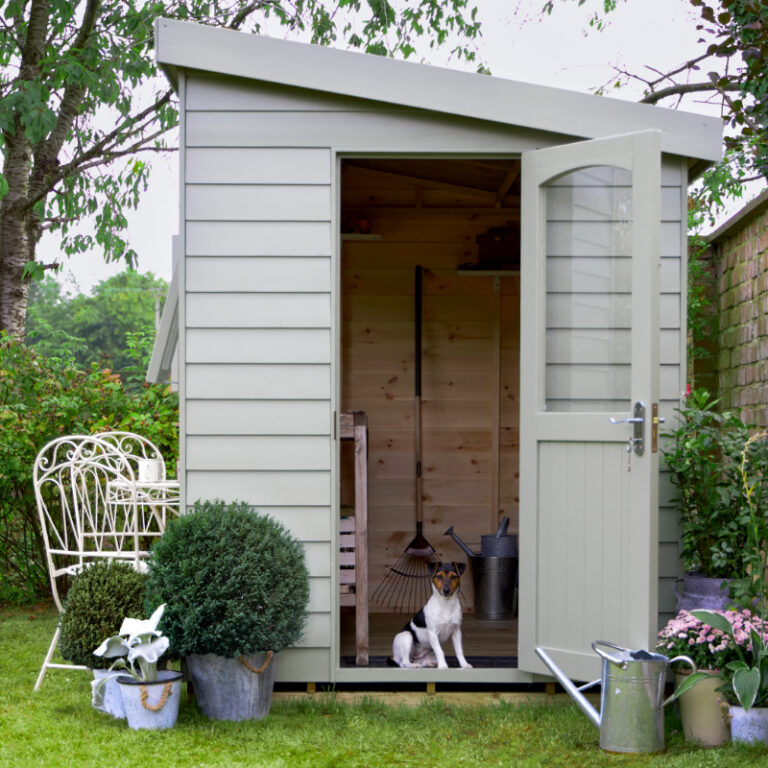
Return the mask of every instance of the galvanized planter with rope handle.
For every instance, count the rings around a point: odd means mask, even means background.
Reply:
[[[182,672],[172,670],[157,670],[157,681],[140,681],[128,676],[121,676],[117,678],[121,693],[128,726],[135,730],[143,729],[160,730],[173,727],[177,721],[183,678]]]
[[[185,657],[190,680],[199,709],[206,717],[216,720],[259,720],[269,714],[275,675],[274,653],[269,651],[264,654],[251,654],[234,658],[227,658],[213,654],[191,655]]]

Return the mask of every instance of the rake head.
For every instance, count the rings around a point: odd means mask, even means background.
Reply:
[[[431,562],[439,562],[439,556],[419,531],[370,597],[371,601],[383,608],[391,611],[415,613],[422,608],[431,595],[431,582],[428,567]]]

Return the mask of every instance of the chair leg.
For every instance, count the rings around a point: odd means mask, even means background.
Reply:
[[[57,646],[60,632],[60,625],[57,624],[53,637],[38,677],[33,691],[39,690],[47,670],[48,666]]]

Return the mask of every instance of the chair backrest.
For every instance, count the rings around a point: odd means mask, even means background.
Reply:
[[[73,576],[95,559],[118,559],[131,562],[138,567],[147,554],[142,535],[139,529],[136,498],[135,473],[132,465],[112,442],[97,435],[76,435],[55,439],[42,448],[36,459],[33,472],[35,491],[53,596],[59,611],[62,605],[59,583],[62,578]]]
[[[111,431],[91,436],[98,438],[114,447],[132,466],[137,480],[144,481],[163,481],[167,480],[165,461],[158,447],[150,440],[140,435],[131,432],[121,431]]]

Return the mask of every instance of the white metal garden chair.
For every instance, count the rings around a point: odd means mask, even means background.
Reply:
[[[169,510],[174,511],[173,498],[178,499],[177,484],[165,479],[165,465],[158,450],[151,442],[131,433],[107,433],[99,435],[66,436],[49,442],[38,454],[33,471],[35,491],[53,597],[59,612],[64,612],[59,585],[62,579],[72,577],[97,559],[130,561],[138,570],[143,567],[152,538],[162,535]],[[34,689],[39,688],[48,668],[85,669],[75,665],[50,662],[60,637],[57,626]],[[147,492],[137,477],[140,462],[149,459],[162,462],[151,471],[163,477],[162,481],[146,483],[151,487]]]

